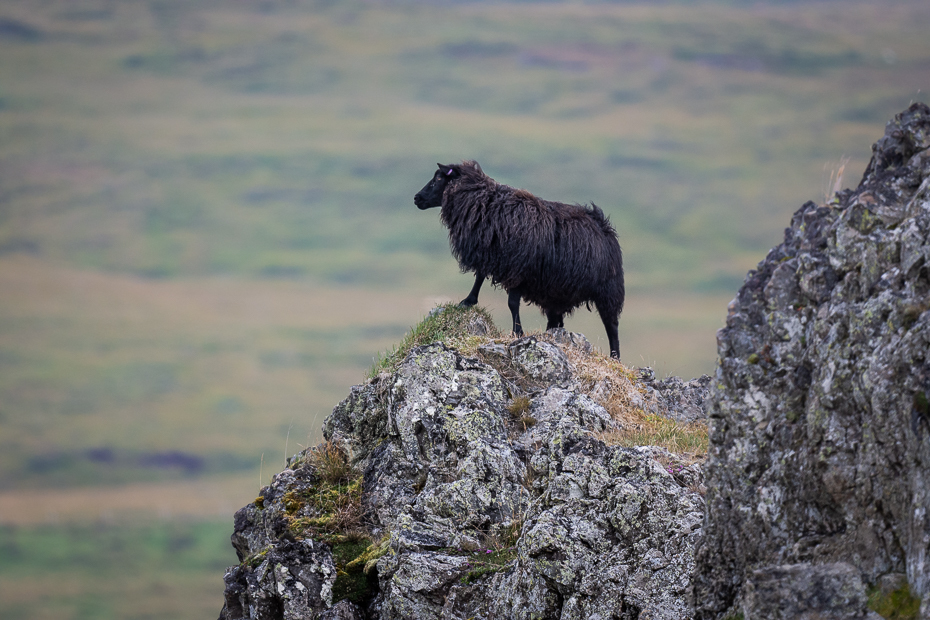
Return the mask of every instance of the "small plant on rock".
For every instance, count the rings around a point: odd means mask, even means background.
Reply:
[[[888,591],[878,587],[870,588],[868,592],[868,607],[886,620],[916,620],[920,615],[921,600],[912,594],[908,583],[902,579],[900,585],[895,589]]]
[[[472,553],[468,565],[470,569],[460,580],[465,585],[479,580],[486,575],[496,573],[506,569],[513,563],[517,556],[516,547],[512,546],[495,550],[494,548],[480,549]]]
[[[514,397],[507,408],[513,420],[524,430],[533,426],[537,423],[537,420],[529,414],[532,402],[530,398],[525,395]]]
[[[316,483],[300,491],[289,491],[283,498],[286,514],[290,521],[290,530],[299,537],[311,538],[335,544],[349,540],[368,537],[361,531],[363,514],[362,503],[362,476],[354,466],[348,454],[329,440],[305,452],[304,460],[311,465],[316,475]]]
[[[708,450],[709,438],[707,426],[703,422],[681,423],[656,415],[644,415],[638,423],[630,425],[619,431],[600,433],[599,438],[609,445],[618,445],[626,447],[632,447],[648,445],[660,446],[675,454],[687,457],[687,460],[694,461],[702,459]]]
[[[327,440],[318,446],[307,451],[307,460],[314,468],[318,476],[325,482],[329,484],[339,484],[356,478],[360,475],[351,461],[350,455],[331,441]]]
[[[474,355],[477,351],[477,347],[489,339],[501,335],[494,325],[493,319],[486,310],[477,306],[464,308],[452,302],[438,307],[408,332],[400,343],[393,349],[378,357],[369,372],[369,378],[373,378],[383,371],[394,371],[412,348],[440,341],[466,355]],[[475,335],[484,331],[484,336]]]

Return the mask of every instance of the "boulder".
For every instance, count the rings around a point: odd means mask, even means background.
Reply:
[[[905,574],[911,592],[923,600],[921,618],[930,618],[930,244],[930,107],[916,103],[890,122],[857,189],[840,191],[827,205],[804,204],[794,215],[781,243],[748,276],[729,308],[725,326],[717,333],[718,367],[710,395],[710,440],[705,531],[698,549],[694,591],[698,618],[710,619],[743,610],[745,618],[866,618],[866,591],[893,574]]]
[[[382,540],[380,552],[365,555],[371,587],[367,599],[340,600],[338,577],[351,569],[334,561],[333,545],[344,537],[321,541],[299,525],[318,522],[320,512],[309,498],[319,494],[319,474],[306,452],[293,457],[256,501],[237,512],[233,542],[242,563],[227,572],[225,619],[334,618],[422,619],[511,618],[653,618],[676,620],[691,618],[690,596],[695,542],[700,535],[704,504],[702,468],[659,448],[627,448],[606,444],[601,437],[622,430],[622,423],[605,409],[604,393],[628,390],[628,401],[652,388],[620,375],[592,382],[590,368],[579,374],[574,364],[617,364],[604,358],[594,359],[590,344],[580,335],[554,329],[554,333],[521,338],[509,343],[490,340],[476,347],[477,359],[440,343],[414,347],[396,367],[354,388],[324,423],[324,437],[350,457],[361,476],[363,527],[373,540]]]

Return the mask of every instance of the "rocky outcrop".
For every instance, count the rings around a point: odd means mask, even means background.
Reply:
[[[866,608],[866,591],[891,578],[907,582],[906,589],[922,600],[920,618],[930,617],[930,296],[930,107],[917,103],[889,123],[858,188],[838,193],[829,205],[804,204],[794,215],[783,240],[750,274],[729,308],[726,326],[717,333],[719,364],[710,401],[711,444],[708,465],[707,520],[698,556],[694,590],[698,618],[742,617],[748,618],[878,618]]]
[[[676,620],[689,618],[695,543],[700,534],[704,511],[702,467],[660,448],[610,445],[609,438],[630,421],[607,409],[620,402],[644,405],[654,412],[667,412],[683,402],[700,411],[704,385],[677,383],[674,403],[615,362],[591,353],[591,345],[579,334],[557,331],[509,342],[486,338],[469,357],[440,343],[413,348],[396,368],[356,387],[324,423],[325,439],[353,457],[361,478],[364,532],[376,542],[364,556],[369,586],[363,595],[342,601],[341,568],[333,553],[346,536],[319,536],[321,517],[312,497],[322,496],[319,468],[306,453],[297,454],[254,503],[237,512],[233,542],[242,563],[227,570],[224,619],[335,618],[421,619],[510,618],[646,618]],[[473,333],[492,333],[485,325]]]
[[[686,423],[704,419],[706,415],[706,400],[709,395],[711,380],[710,376],[704,375],[686,382],[678,377],[672,376],[661,380],[657,379],[653,370],[649,367],[640,369],[640,378],[647,389],[647,394],[654,394],[655,406],[645,408],[673,420]]]
[[[794,215],[783,240],[746,278],[718,335],[718,367],[715,379],[657,379],[649,368],[632,371],[594,353],[584,337],[561,330],[508,342],[474,309],[444,325],[463,325],[467,333],[455,335],[458,350],[440,342],[413,347],[388,370],[354,388],[324,423],[325,444],[294,456],[254,502],[237,512],[232,540],[241,563],[227,570],[223,620],[443,618],[718,620],[930,618],[930,107],[917,103],[890,122],[857,189],[839,192],[828,205],[805,204]],[[711,428],[706,481],[704,466],[657,447],[615,442],[649,420],[693,430],[708,412]]]

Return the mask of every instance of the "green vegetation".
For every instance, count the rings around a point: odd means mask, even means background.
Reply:
[[[479,580],[487,575],[493,574],[499,572],[508,568],[517,557],[517,552],[515,547],[507,547],[507,548],[495,550],[490,549],[473,553],[468,557],[472,558],[470,562],[471,570],[461,577],[460,582],[464,584],[472,583]]]
[[[902,579],[901,585],[892,591],[884,591],[878,587],[870,588],[868,594],[868,607],[886,620],[916,620],[920,615],[921,599],[913,594],[908,583]]]
[[[397,345],[384,355],[380,355],[369,372],[369,377],[375,377],[382,371],[395,369],[398,364],[403,361],[410,349],[440,341],[469,355],[474,355],[478,345],[500,334],[492,333],[482,336],[476,336],[469,333],[469,325],[479,320],[494,329],[493,319],[485,309],[480,307],[464,308],[455,303],[448,303],[439,307],[411,329]]]
[[[362,513],[361,508],[362,486],[360,477],[349,482],[333,484],[323,483],[305,493],[297,494],[293,492],[286,494],[285,499],[288,514],[292,515],[305,506],[311,505],[317,516],[307,517],[294,517],[290,523],[290,530],[299,537],[319,539],[325,542],[336,542],[341,541],[356,528],[360,526]]]
[[[921,391],[915,393],[913,403],[914,410],[921,415],[927,420],[930,421],[930,400],[925,392]]]
[[[366,540],[342,542],[333,546],[333,559],[337,569],[337,577],[333,587],[333,601],[336,602],[343,599],[348,599],[353,602],[364,607],[377,590],[377,577],[374,571],[366,571],[363,563],[355,562],[370,550],[371,546],[370,541]]]
[[[377,589],[377,577],[370,569],[380,556],[387,552],[387,539],[377,542],[372,541],[361,528],[362,508],[362,476],[352,465],[349,456],[331,442],[327,441],[314,448],[307,450],[304,458],[312,464],[320,482],[302,493],[290,492],[284,496],[285,509],[289,519],[289,530],[298,537],[323,541],[331,545],[337,574],[333,589],[333,602],[347,598],[363,607]],[[297,516],[309,512],[314,516]]]
[[[316,447],[307,450],[304,458],[312,464],[319,479],[316,484],[301,492],[291,491],[284,495],[285,512],[290,519],[289,528],[294,535],[304,538],[311,538],[335,545],[347,543],[355,544],[367,537],[360,531],[362,520],[362,474],[353,467],[347,454],[327,440]],[[363,545],[363,549],[368,546],[369,541]]]
[[[531,401],[529,397],[525,395],[521,395],[514,398],[513,399],[508,406],[508,411],[513,418],[522,418],[529,410],[531,406]]]
[[[155,522],[35,525],[26,527],[0,526],[0,617],[45,620],[64,618],[84,620],[137,619],[160,617],[187,618],[216,616],[222,603],[224,568],[238,561],[229,543],[231,517],[218,520]]]
[[[715,332],[737,285],[779,236],[791,212],[808,199],[825,200],[836,181],[825,174],[848,156],[844,169],[859,174],[887,118],[918,98],[927,79],[929,13],[924,0],[797,3],[507,3],[225,2],[172,0],[7,0],[0,7],[0,428],[0,513],[5,520],[23,492],[47,492],[50,501],[79,487],[101,503],[81,516],[115,515],[117,529],[145,538],[154,526],[122,522],[128,497],[150,496],[149,511],[159,511],[169,485],[216,484],[234,474],[267,479],[298,445],[316,445],[322,418],[371,367],[376,352],[389,350],[437,300],[461,299],[471,284],[452,259],[437,211],[416,211],[411,200],[437,162],[476,157],[492,177],[552,199],[596,203],[610,215],[624,246],[629,295],[620,328],[623,361],[689,377],[713,368]],[[77,561],[46,562],[41,583],[62,583],[47,603],[15,573],[32,560],[0,553],[9,570],[0,582],[0,617],[205,617],[219,609],[220,569],[203,566],[172,572],[166,559],[94,581]],[[567,323],[603,348],[602,326],[596,316],[581,308]],[[481,298],[498,325],[510,325],[504,294],[486,289]],[[58,526],[17,530],[65,536],[76,516],[61,512]],[[256,495],[247,488],[228,495],[227,515]],[[212,524],[227,551],[231,521]],[[523,311],[528,332],[545,324],[533,311]],[[378,361],[373,372],[397,362],[395,351]]]

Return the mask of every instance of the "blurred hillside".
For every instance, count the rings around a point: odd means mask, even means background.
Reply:
[[[229,564],[228,517],[290,453],[317,440],[321,420],[373,362],[438,300],[463,298],[472,282],[457,270],[436,211],[419,212],[411,200],[439,162],[476,158],[492,177],[550,199],[599,204],[619,230],[627,267],[628,303],[620,323],[623,361],[686,377],[714,370],[714,334],[741,279],[779,239],[791,213],[806,200],[824,201],[842,169],[844,186],[856,185],[887,119],[924,95],[930,82],[930,6],[924,1],[635,3],[96,0],[6,0],[0,7],[0,529],[0,549],[28,548],[31,522],[113,519],[125,529],[123,514],[161,515],[145,534],[119,536],[104,564],[133,555],[133,540],[219,550],[215,565]],[[183,616],[152,601],[199,596],[207,577],[165,582],[156,597],[140,576],[132,610],[80,578],[63,543],[34,574],[59,566],[74,593],[98,592],[83,612],[68,593],[57,603],[39,604],[21,578],[25,560],[0,552],[0,617],[15,612],[38,618]],[[604,348],[600,321],[582,308],[567,324]],[[500,325],[507,325],[506,295],[488,288],[481,295]],[[202,609],[214,614],[222,583],[210,593]],[[200,481],[228,490],[217,495],[191,490]],[[526,308],[526,324],[541,329],[541,316]],[[195,526],[221,514],[223,527]]]

